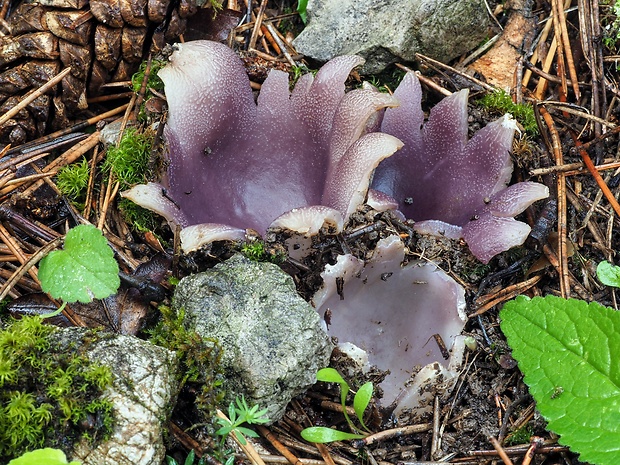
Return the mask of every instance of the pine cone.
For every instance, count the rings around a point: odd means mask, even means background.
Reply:
[[[42,85],[64,68],[71,67],[71,72],[61,81],[60,90],[40,97],[6,123],[0,127],[0,141],[18,145],[45,134],[48,130],[66,126],[69,120],[88,107],[87,97],[99,96],[105,83],[129,80],[149,51],[157,53],[165,43],[175,41],[184,30],[187,18],[197,11],[196,0],[159,0],[50,0],[26,0],[13,8],[7,19],[12,34],[0,38],[0,115],[12,108],[23,94]]]

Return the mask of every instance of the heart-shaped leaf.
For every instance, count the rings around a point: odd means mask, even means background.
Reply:
[[[62,450],[49,448],[42,449],[39,449],[24,453],[23,455],[18,458],[14,459],[9,462],[9,465],[81,465],[78,461],[67,462],[66,456]]]
[[[620,287],[620,267],[613,265],[606,261],[603,261],[598,264],[596,271],[597,276],[600,281],[607,286]]]
[[[114,258],[114,253],[99,230],[91,225],[80,225],[70,230],[65,237],[64,250],[54,251],[50,253],[41,261],[38,276],[41,282],[42,289],[53,297],[58,298],[70,303],[78,301],[86,304],[95,298],[102,299],[116,293],[120,284],[118,264]]]

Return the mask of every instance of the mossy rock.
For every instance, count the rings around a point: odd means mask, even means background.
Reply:
[[[176,392],[177,365],[174,353],[132,337],[107,334],[103,332],[80,328],[61,329],[43,323],[39,317],[28,317],[5,324],[0,331],[0,405],[4,406],[0,411],[0,463],[27,451],[41,447],[60,448],[72,458],[81,460],[85,464],[154,464],[163,461],[165,451],[162,440],[162,422],[169,414]]]

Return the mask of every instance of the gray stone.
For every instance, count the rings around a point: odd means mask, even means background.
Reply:
[[[326,61],[336,56],[348,54],[362,55],[367,61],[362,69],[362,73],[376,73],[382,71],[389,64],[399,60],[414,61],[416,52],[424,54],[441,61],[446,62],[474,48],[487,37],[489,22],[484,0],[309,0],[307,7],[308,25],[292,43],[300,53],[321,61]]]
[[[93,448],[84,441],[76,445],[70,459],[80,461],[84,465],[160,465],[164,459],[166,450],[163,441],[165,423],[175,403],[178,386],[177,376],[178,370],[176,355],[172,352],[131,336],[100,334],[96,337],[89,336],[84,340],[87,330],[75,328],[67,328],[58,332],[57,338],[63,346],[70,348],[77,341],[86,340],[85,345],[78,342],[77,347],[87,348],[85,353],[89,359],[110,367],[115,377],[113,385],[104,392],[103,397],[112,402],[115,421],[115,427],[110,439],[97,445]]]
[[[218,339],[223,348],[222,366],[225,372],[225,386],[228,403],[236,396],[244,395],[249,404],[257,404],[262,408],[267,408],[269,417],[273,422],[282,416],[286,406],[293,397],[303,392],[316,381],[316,371],[328,365],[331,347],[325,332],[321,329],[319,315],[309,304],[298,295],[291,277],[272,264],[252,262],[239,254],[216,266],[212,270],[184,278],[176,288],[172,304],[175,309],[184,308],[188,319],[202,337]]]

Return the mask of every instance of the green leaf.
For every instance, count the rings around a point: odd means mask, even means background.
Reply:
[[[244,427],[239,427],[235,429],[235,431],[249,437],[255,438],[259,437],[258,433],[248,428]]]
[[[118,264],[114,258],[114,254],[99,230],[91,225],[80,225],[70,230],[65,237],[64,250],[54,251],[48,254],[40,263],[39,276],[43,290],[52,296],[70,302],[77,302],[88,303],[94,298],[103,299],[115,293],[120,285]]]
[[[340,384],[341,388],[341,403],[344,409],[345,405],[346,397],[350,389],[348,384],[342,377],[336,369],[330,368],[323,368],[317,372],[317,381],[330,382],[334,382]],[[345,414],[346,416],[346,409]]]
[[[308,0],[299,0],[297,10],[302,21],[305,25],[307,22],[307,16],[306,11]]]
[[[368,430],[363,420],[364,413],[369,404],[373,394],[373,386],[372,382],[368,382],[361,386],[355,395],[353,405],[356,415],[360,423],[364,429]]]
[[[600,282],[608,286],[620,287],[620,267],[612,265],[606,261],[601,261],[597,267],[596,272],[598,278]]]
[[[547,419],[549,428],[561,436],[559,441],[581,455],[579,460],[600,465],[616,465],[620,456],[620,312],[596,304],[574,299],[565,300],[554,296],[528,298],[521,296],[506,304],[500,314],[501,326],[541,414]]]
[[[325,443],[344,440],[359,439],[366,437],[365,435],[350,433],[345,432],[325,427],[310,427],[301,431],[302,438],[309,442],[318,443]]]
[[[233,402],[231,402],[229,406],[229,411],[228,409],[229,416],[230,423],[234,425],[236,421],[237,417],[237,411]]]
[[[352,429],[355,429],[355,427],[351,421],[346,410],[346,398],[350,388],[347,382],[342,377],[338,371],[332,368],[327,367],[327,368],[320,369],[317,373],[317,381],[330,382],[340,383],[341,393],[341,404],[343,409],[343,413],[347,422]]]
[[[231,423],[230,425],[224,426],[223,426],[216,431],[216,434],[221,436],[225,436],[229,434],[233,429],[233,425]]]
[[[14,459],[9,462],[9,465],[80,465],[80,462],[74,461],[68,463],[65,455],[62,450],[49,448],[44,448],[25,453],[18,458]]]
[[[343,385],[343,384],[348,386],[346,382],[342,377],[338,371],[333,368],[323,368],[318,371],[316,377],[317,381],[328,382],[334,382]]]
[[[247,442],[245,438],[238,429],[234,429],[232,433],[234,434],[238,441],[241,445],[246,445],[247,443]]]
[[[193,449],[188,453],[188,454],[184,463],[184,465],[193,465],[194,463],[195,457],[195,453]]]

